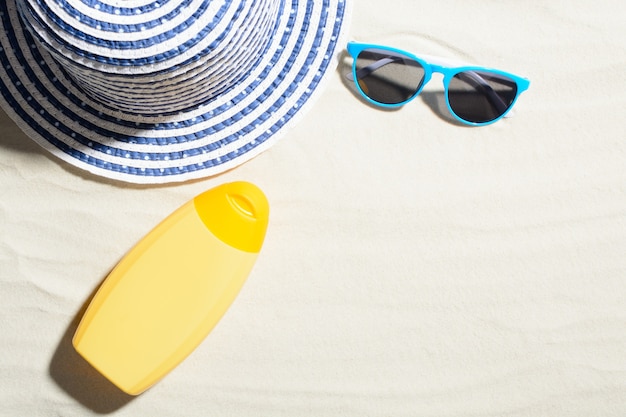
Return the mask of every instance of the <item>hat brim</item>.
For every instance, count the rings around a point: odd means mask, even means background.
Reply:
[[[61,159],[97,175],[133,183],[162,183],[183,181],[216,175],[244,163],[273,145],[314,101],[338,64],[338,52],[344,47],[349,15],[349,0],[282,0],[276,27],[268,47],[253,69],[231,89],[193,108],[167,115],[145,115],[124,113],[93,99],[80,88],[47,51],[41,50],[20,19],[15,0],[4,0],[0,5],[0,102],[7,113],[32,139]]]

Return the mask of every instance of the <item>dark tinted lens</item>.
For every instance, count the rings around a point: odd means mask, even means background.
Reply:
[[[496,119],[506,112],[513,102],[517,94],[517,85],[515,81],[503,75],[478,70],[474,71],[466,71],[456,74],[452,79],[448,87],[448,98],[451,109],[457,116],[467,121],[477,123],[484,123]]]
[[[360,53],[356,59],[356,80],[364,93],[374,101],[384,104],[400,104],[413,97],[420,88],[424,78],[424,68],[417,62],[411,58],[394,52],[375,49],[366,49]]]

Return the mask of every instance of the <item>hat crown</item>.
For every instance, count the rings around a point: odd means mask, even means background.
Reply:
[[[254,70],[277,29],[280,0],[239,1],[231,0],[18,0],[17,4],[24,23],[37,41],[48,51],[55,62],[83,92],[109,108],[131,114],[160,115],[176,113],[196,107],[229,90]]]

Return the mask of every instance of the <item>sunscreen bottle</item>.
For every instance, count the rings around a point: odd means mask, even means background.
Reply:
[[[202,193],[172,213],[132,248],[103,282],[87,309],[74,335],[73,346],[89,363],[123,391],[132,395],[138,395],[163,377],[193,351],[218,322],[235,298],[252,268],[263,243],[269,218],[269,205],[263,192],[251,183],[235,182],[222,185]]]

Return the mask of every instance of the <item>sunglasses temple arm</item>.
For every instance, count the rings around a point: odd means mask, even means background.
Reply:
[[[499,112],[504,113],[507,109],[509,107],[486,81],[479,74],[474,71],[465,71],[458,74],[458,76],[468,82],[484,91],[487,97],[492,104]]]
[[[360,79],[371,74],[378,69],[386,65],[401,59],[402,58],[396,57],[386,57],[388,58],[381,59],[371,64],[356,71],[357,79]],[[350,81],[354,81],[354,75],[352,71],[348,73],[347,72],[346,76]]]

